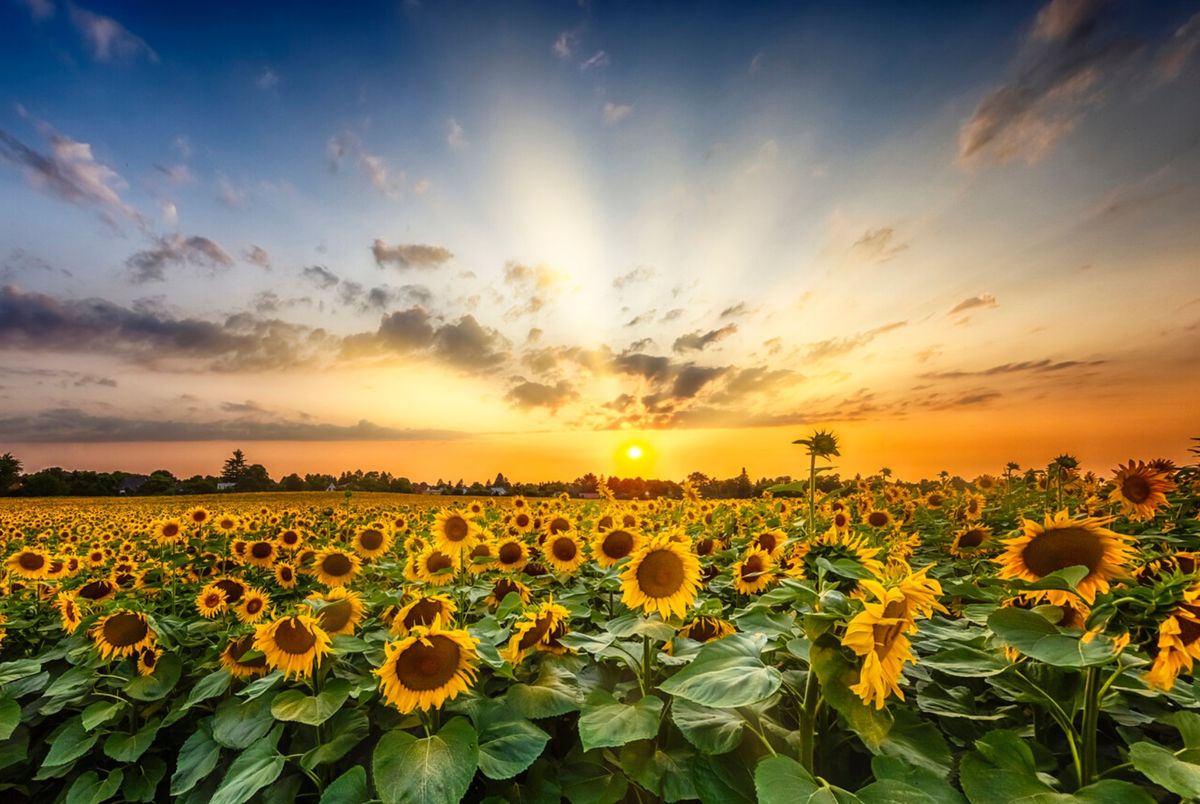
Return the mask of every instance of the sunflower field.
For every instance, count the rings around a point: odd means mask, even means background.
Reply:
[[[832,435],[805,438],[809,476],[796,497],[706,501],[687,486],[682,500],[593,500],[455,499],[311,493],[119,500],[5,500],[0,505],[5,567],[0,606],[0,782],[5,800],[247,802],[676,802],[1146,802],[1200,799],[1200,689],[1191,674],[1200,652],[1200,469],[1163,460],[1129,461],[1103,477],[1081,472],[1071,456],[1060,456],[1044,470],[908,483],[872,475],[821,494],[813,481],[839,452]]]

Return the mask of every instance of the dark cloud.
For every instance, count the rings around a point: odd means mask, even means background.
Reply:
[[[483,326],[471,315],[464,316],[452,323],[434,324],[428,311],[418,305],[384,316],[377,331],[351,336],[344,341],[344,353],[351,355],[382,351],[406,354],[423,352],[455,368],[472,371],[487,371],[498,367],[508,359],[509,342],[496,330]]]
[[[405,310],[392,313],[382,319],[377,335],[380,343],[390,350],[406,353],[426,349],[431,345],[434,334],[434,328],[430,321],[429,313],[423,307],[415,306]]]
[[[9,281],[34,274],[60,274],[66,277],[74,276],[70,271],[56,267],[47,261],[17,247],[11,251],[0,266],[0,281]]]
[[[717,367],[705,367],[689,364],[679,369],[672,387],[672,396],[678,399],[689,399],[694,397],[708,384],[725,373],[728,369]]]
[[[444,324],[435,331],[433,342],[433,352],[447,363],[461,368],[477,370],[494,368],[507,359],[506,348],[507,342],[502,335],[493,329],[480,325],[472,315],[465,315],[454,324]]]
[[[853,244],[852,249],[868,260],[878,263],[886,262],[908,248],[908,244],[897,241],[895,228],[889,227],[882,227],[868,230]]]
[[[685,310],[681,308],[676,308],[669,311],[662,316],[661,321],[663,323],[671,322],[680,318],[684,315]]]
[[[683,335],[676,339],[673,345],[673,351],[677,353],[688,351],[699,351],[736,333],[737,329],[736,324],[730,324],[720,328],[704,332],[698,331]]]
[[[209,238],[198,236],[185,237],[179,234],[158,238],[152,248],[137,252],[126,260],[129,280],[136,284],[165,280],[167,267],[187,265],[205,268],[212,272],[231,267],[234,261],[220,246]]]
[[[328,289],[338,285],[340,281],[339,277],[326,267],[319,265],[313,265],[304,268],[301,273],[302,278],[311,282],[318,287],[322,289]]]
[[[633,327],[652,322],[657,312],[656,310],[652,309],[639,314],[625,324],[625,327]]]
[[[381,239],[376,239],[372,246],[372,253],[377,264],[380,268],[390,265],[399,268],[434,268],[448,262],[454,255],[445,248],[440,246],[416,244],[402,244],[391,246]]]
[[[576,399],[580,396],[568,381],[560,381],[554,385],[550,385],[529,381],[522,381],[509,390],[505,397],[506,401],[518,408],[529,409],[540,407],[544,407],[554,411],[563,405]]]
[[[1158,54],[1156,66],[1157,77],[1160,82],[1167,82],[1178,78],[1184,71],[1188,64],[1200,50],[1200,13],[1197,13],[1175,31],[1174,35]]]
[[[200,441],[441,441],[459,438],[462,434],[456,431],[423,429],[403,429],[381,426],[363,419],[353,426],[254,417],[201,421],[135,419],[94,415],[76,408],[59,408],[30,414],[0,416],[0,441],[30,443],[102,443]]]
[[[252,245],[243,252],[243,259],[247,262],[256,265],[265,269],[270,269],[272,265],[271,257],[266,250],[256,245]]]
[[[1041,374],[1058,372],[1075,369],[1084,369],[1103,365],[1106,361],[1102,360],[1088,361],[1052,361],[1048,359],[1001,364],[982,370],[969,371],[965,370],[934,372],[929,372],[918,375],[923,379],[945,380],[1024,373],[1037,373]]]

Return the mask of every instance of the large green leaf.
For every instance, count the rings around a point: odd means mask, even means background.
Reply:
[[[845,719],[847,724],[872,751],[877,750],[890,731],[893,719],[887,709],[877,709],[864,703],[859,696],[849,688],[859,681],[859,670],[843,656],[840,642],[826,633],[811,645],[809,653],[811,671],[816,673],[824,699]]]
[[[283,726],[276,726],[266,739],[260,739],[233,760],[220,786],[212,798],[209,804],[242,804],[263,788],[275,782],[284,768],[287,759],[276,748],[283,730]]]
[[[736,709],[715,708],[693,703],[684,699],[673,700],[671,713],[673,722],[687,740],[705,754],[721,754],[734,750],[741,742],[746,721]]]
[[[85,730],[89,731],[104,723],[108,722],[120,715],[126,706],[126,702],[122,700],[116,701],[106,699],[94,703],[85,708],[81,714],[81,721]]]
[[[378,793],[385,804],[415,803],[426,804],[454,804],[463,798],[475,774],[479,755],[477,734],[470,722],[464,718],[458,717],[451,720],[434,736],[419,739],[404,731],[394,730],[385,734],[376,746],[372,759],[372,768]]]
[[[360,804],[372,798],[368,789],[366,771],[363,766],[358,765],[349,769],[326,787],[320,799],[318,804]]]
[[[578,728],[581,743],[585,752],[595,748],[620,746],[632,741],[652,738],[657,735],[664,702],[654,695],[645,696],[632,705],[619,702],[607,691],[599,689],[591,694],[581,711]]]
[[[21,659],[9,662],[0,663],[0,685],[1,685],[39,673],[43,662],[41,659]]]
[[[967,646],[956,646],[922,658],[920,666],[940,671],[952,676],[969,677],[984,677],[998,674],[1010,666],[1001,653],[987,652]]]
[[[690,773],[690,762],[695,754],[688,748],[676,748],[665,751],[659,748],[653,739],[628,743],[620,749],[620,765],[630,779],[650,792],[668,802],[695,799],[697,795]]]
[[[1117,653],[1111,641],[1103,637],[1098,637],[1088,642],[1082,640],[1083,633],[1061,629],[1036,612],[1011,607],[999,608],[988,617],[988,626],[1003,642],[1031,658],[1058,667],[1079,667],[1103,664],[1112,660]]]
[[[125,773],[120,769],[110,772],[102,781],[96,771],[88,771],[77,777],[67,792],[65,804],[100,804],[107,801],[115,795],[121,786]]]
[[[74,718],[67,723],[52,740],[50,749],[42,764],[43,769],[67,764],[87,754],[95,745],[100,737],[98,733],[90,733],[84,728],[80,718]]]
[[[614,804],[625,799],[628,788],[628,781],[623,773],[614,770],[601,760],[594,760],[578,757],[564,762],[557,777],[561,784],[562,794],[571,804]]]
[[[181,708],[185,711],[202,702],[225,693],[230,687],[232,680],[232,674],[227,670],[222,668],[202,678],[191,690]]]
[[[178,657],[172,654],[164,654],[158,661],[152,674],[148,676],[137,676],[126,685],[125,692],[132,698],[143,701],[155,701],[166,697],[179,681],[182,671],[182,664]]]
[[[148,722],[134,734],[130,734],[119,732],[110,734],[103,746],[104,753],[111,758],[119,762],[128,763],[136,762],[152,744],[158,732],[161,723],[157,718]]]
[[[527,684],[519,683],[510,685],[504,697],[514,709],[526,718],[537,719],[562,715],[580,709],[582,698],[578,682],[573,674],[565,668],[550,662],[544,662],[536,680]]]
[[[894,722],[879,747],[880,753],[901,759],[912,765],[933,772],[939,779],[945,779],[949,776],[953,763],[951,752],[942,733],[933,723],[923,719],[911,710],[897,707],[893,712]]]
[[[274,696],[269,695],[245,701],[230,697],[220,703],[213,717],[213,738],[223,746],[237,749],[246,748],[267,734],[275,724],[271,709]]]
[[[0,698],[0,740],[7,740],[20,724],[21,714],[21,708],[17,701],[10,697],[6,696]]]
[[[509,779],[526,770],[541,754],[549,738],[548,734],[504,704],[485,700],[477,707],[473,716],[478,733],[479,755],[479,769],[488,778],[499,780]]]
[[[325,730],[332,738],[308,751],[301,759],[300,764],[305,768],[310,770],[319,765],[337,761],[360,743],[369,734],[370,724],[367,714],[359,709],[347,708],[339,711],[328,721]]]
[[[693,662],[660,684],[660,689],[674,696],[707,706],[731,708],[755,703],[775,694],[783,681],[778,669],[765,665],[761,658],[768,639],[762,635],[735,634],[702,646]]]
[[[1200,765],[1183,761],[1169,750],[1150,742],[1142,741],[1132,745],[1129,752],[1129,758],[1134,767],[1152,781],[1185,799],[1200,798]]]
[[[150,756],[131,766],[125,768],[125,778],[122,787],[122,794],[129,802],[152,802],[158,800],[157,788],[166,773],[167,767],[164,761],[154,756]]]
[[[271,713],[276,720],[298,722],[314,726],[322,724],[338,711],[348,698],[350,691],[350,683],[343,679],[331,679],[317,696],[309,696],[298,690],[289,690],[279,693],[274,699],[271,706]]]
[[[221,746],[213,739],[210,722],[206,719],[200,722],[181,748],[176,765],[176,769],[171,779],[170,790],[172,796],[180,796],[193,789],[198,782],[208,776],[216,766],[220,756]]]

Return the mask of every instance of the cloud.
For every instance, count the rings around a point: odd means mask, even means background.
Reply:
[[[998,306],[994,296],[990,294],[985,293],[977,296],[970,297],[961,301],[946,314],[953,315],[969,310],[979,308],[992,308]]]
[[[137,284],[155,281],[164,281],[167,267],[189,265],[208,269],[213,272],[231,267],[234,261],[220,246],[209,238],[198,236],[185,237],[178,234],[158,238],[152,248],[136,252],[126,260],[130,281]]]
[[[653,269],[643,266],[638,266],[627,273],[613,279],[612,283],[613,289],[622,290],[628,286],[650,280],[654,275]]]
[[[465,131],[455,118],[450,118],[447,122],[447,142],[451,149],[456,150],[463,150],[469,147],[470,144],[465,135]]]
[[[1176,79],[1181,75],[1195,54],[1200,51],[1200,13],[1197,13],[1177,29],[1169,42],[1163,47],[1158,56],[1156,67],[1157,78],[1161,82],[1168,82]]]
[[[610,62],[610,58],[606,52],[602,50],[597,50],[593,55],[580,64],[580,70],[587,71],[603,68],[609,66]]]
[[[1101,0],[1051,0],[1039,13],[1025,41],[1012,80],[990,93],[960,127],[958,155],[961,164],[987,160],[998,162],[1021,160],[1031,164],[1040,160],[1077,125],[1090,108],[1103,102],[1101,85],[1110,70],[1136,52],[1137,48],[1122,36],[1109,35],[1110,4]]]
[[[244,260],[249,263],[256,265],[265,269],[270,269],[272,265],[271,258],[268,252],[264,249],[257,245],[252,244],[242,254]]]
[[[52,18],[55,14],[56,9],[53,0],[18,0],[18,4],[25,6],[34,22],[42,22]]]
[[[511,287],[518,288],[531,288],[542,292],[551,290],[561,285],[566,279],[566,275],[551,268],[544,264],[540,264],[532,266],[514,261],[510,261],[505,264],[503,282]]]
[[[551,48],[554,55],[561,60],[565,60],[571,57],[578,42],[578,36],[574,32],[568,31],[562,31],[556,38]]]
[[[644,324],[651,323],[657,313],[657,309],[650,309],[636,316],[627,322],[624,326],[628,328],[638,326]]]
[[[809,344],[807,355],[809,360],[821,360],[841,356],[867,345],[880,335],[908,325],[906,321],[898,321],[848,337],[828,339]]]
[[[8,281],[34,274],[60,274],[68,278],[74,276],[70,271],[56,267],[47,261],[20,248],[14,248],[0,265],[0,281]]]
[[[106,222],[115,225],[115,214],[141,222],[138,213],[121,198],[120,192],[128,187],[128,183],[113,169],[95,158],[90,145],[57,133],[48,124],[37,122],[37,127],[48,149],[44,154],[26,145],[0,129],[0,159],[25,169],[27,181],[33,187],[49,195],[73,204],[96,208]]]
[[[309,281],[321,289],[328,289],[339,284],[340,280],[338,276],[330,270],[324,266],[318,265],[313,265],[304,268],[301,273],[302,278]]]
[[[377,191],[389,197],[396,198],[401,194],[406,181],[406,173],[402,170],[397,170],[383,156],[368,152],[354,133],[345,129],[330,138],[327,143],[326,152],[331,172],[338,173],[344,161],[353,160]]]
[[[143,56],[152,63],[156,63],[160,60],[154,50],[143,40],[135,35],[111,18],[88,11],[69,3],[69,15],[72,23],[88,45],[95,60],[102,62],[130,62]]]
[[[455,368],[475,372],[486,372],[498,367],[508,359],[509,342],[496,330],[483,326],[471,315],[463,316],[453,323],[435,324],[430,313],[423,307],[415,305],[408,309],[394,312],[383,317],[377,332],[349,336],[344,343],[344,354],[351,356],[382,351],[405,355],[421,353]]]
[[[679,369],[672,387],[672,395],[679,399],[689,399],[695,396],[708,384],[725,373],[728,369],[720,367],[705,367],[689,364]]]
[[[523,380],[509,390],[504,399],[515,407],[528,410],[539,407],[544,407],[554,411],[566,404],[576,399],[580,396],[567,381],[560,381],[552,385]]]
[[[739,317],[747,315],[751,312],[745,302],[739,302],[726,308],[718,315],[720,319]]]
[[[626,119],[633,113],[634,107],[628,104],[615,104],[611,102],[606,102],[603,106],[603,114],[604,122],[609,125],[613,125]]]
[[[882,263],[890,260],[908,248],[908,244],[896,242],[896,230],[890,226],[867,230],[852,246],[852,249],[871,262]]]
[[[234,210],[243,208],[247,200],[247,193],[244,189],[237,186],[225,175],[221,175],[218,179],[218,200],[227,207]]]
[[[195,180],[189,168],[186,164],[169,165],[167,166],[156,164],[155,169],[164,175],[170,184],[179,185],[189,184]]]
[[[472,315],[465,315],[454,324],[444,324],[435,331],[433,339],[433,353],[449,364],[463,369],[484,370],[496,367],[507,359],[505,351],[507,340],[495,330],[481,325]]]
[[[681,336],[674,341],[673,352],[680,353],[687,351],[699,351],[736,333],[737,329],[737,324],[730,324],[720,328],[706,332],[697,331]]]
[[[0,439],[6,442],[51,443],[110,443],[133,442],[216,441],[441,441],[459,438],[462,433],[448,430],[395,428],[382,426],[363,419],[353,426],[282,419],[257,414],[240,418],[200,421],[137,419],[95,415],[77,408],[59,408],[30,414],[0,417]]]
[[[1021,373],[1049,374],[1076,369],[1084,369],[1103,365],[1106,361],[1102,360],[1086,361],[1054,361],[1047,359],[1033,361],[1026,361],[996,365],[987,369],[971,371],[963,370],[921,373],[920,379],[940,380],[949,380],[976,377],[994,376]]]
[[[268,91],[276,87],[280,81],[278,74],[271,67],[264,67],[255,80],[255,84],[257,88],[264,91]]]
[[[372,253],[378,266],[382,268],[389,264],[399,268],[433,268],[448,262],[454,255],[442,246],[415,244],[400,244],[391,246],[381,239],[376,239],[372,246]]]

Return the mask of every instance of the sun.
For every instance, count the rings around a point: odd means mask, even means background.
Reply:
[[[644,456],[644,450],[640,445],[634,444],[627,447],[625,454],[628,459],[632,461],[638,461]]]

